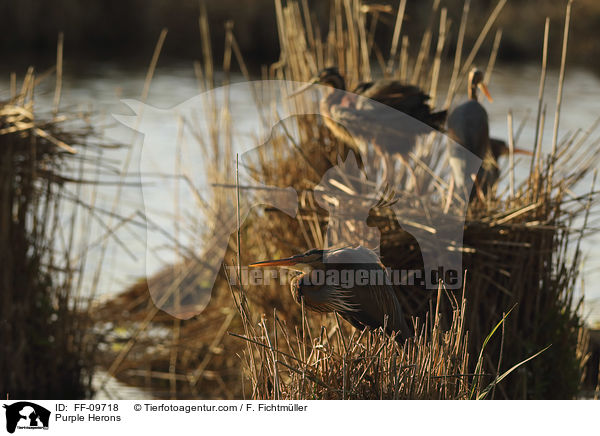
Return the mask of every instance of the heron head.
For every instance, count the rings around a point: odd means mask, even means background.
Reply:
[[[493,99],[487,87],[484,82],[484,76],[483,72],[476,67],[473,67],[469,74],[469,93],[472,98],[475,98],[476,94],[476,90],[478,87],[491,103]]]
[[[286,258],[274,260],[270,260],[252,263],[248,267],[262,267],[273,266],[284,267],[295,270],[301,271],[306,268],[311,269],[319,268],[320,265],[323,265],[323,260],[324,250],[316,249],[312,249],[304,253]]]
[[[288,97],[292,97],[300,94],[306,91],[314,85],[317,84],[331,87],[337,89],[344,90],[346,89],[345,80],[339,72],[338,67],[329,67],[321,70],[304,85],[289,95]]]
[[[345,81],[343,77],[340,73],[337,67],[329,67],[319,71],[314,79],[318,83],[322,85],[329,86],[339,89],[344,90],[346,89]]]

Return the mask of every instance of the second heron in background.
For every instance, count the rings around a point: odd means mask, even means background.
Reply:
[[[352,147],[357,147],[363,156],[367,155],[368,146],[372,145],[377,154],[383,159],[384,165],[383,179],[388,182],[393,182],[393,157],[398,157],[410,170],[414,179],[414,174],[407,163],[408,154],[414,147],[417,136],[429,133],[434,129],[441,130],[446,118],[446,111],[434,112],[428,102],[430,97],[417,86],[406,84],[394,79],[381,79],[374,81],[361,83],[351,92],[346,92],[346,81],[337,68],[331,67],[322,70],[305,86],[296,91],[293,95],[299,94],[315,83],[333,88],[320,100],[320,110],[326,125],[336,137]]]
[[[499,157],[509,152],[509,148],[504,141],[489,137],[489,124],[487,112],[477,99],[478,89],[482,91],[489,101],[493,101],[487,87],[483,82],[483,74],[478,68],[473,68],[470,72],[468,78],[468,101],[455,108],[449,115],[447,125],[447,135],[460,146],[453,145],[449,146],[449,163],[451,168],[456,191],[464,198],[468,198],[469,194],[466,190],[466,180],[474,178],[476,192],[486,195],[496,183],[500,174],[498,163]],[[482,160],[480,170],[472,172],[468,165],[469,155],[466,151],[470,152]],[[531,154],[528,150],[514,149],[514,153]]]

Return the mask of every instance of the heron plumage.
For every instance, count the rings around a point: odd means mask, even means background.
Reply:
[[[399,341],[409,337],[410,332],[399,301],[392,284],[387,279],[387,272],[376,253],[362,246],[328,250],[311,250],[306,253],[277,261],[268,261],[256,263],[250,266],[275,265],[301,265],[309,270],[300,272],[290,282],[291,293],[295,301],[310,310],[323,313],[336,312],[343,318],[357,328],[384,328],[388,334],[396,334]],[[366,283],[356,283],[357,274],[366,274],[362,271],[367,273],[368,279]],[[351,283],[343,283],[344,271],[354,279]],[[317,280],[315,275],[318,271],[329,281]],[[373,280],[373,276],[385,278],[383,280]],[[332,270],[336,274],[328,274]]]

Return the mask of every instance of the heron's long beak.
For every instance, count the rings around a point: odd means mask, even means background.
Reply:
[[[490,102],[493,102],[493,99],[486,85],[482,82],[480,82],[477,86],[483,93]]]
[[[287,96],[289,98],[296,96],[306,91],[314,85],[318,83],[318,79],[314,77],[311,81],[302,86]]]
[[[301,261],[300,256],[293,256],[293,257],[276,260],[270,260],[253,263],[247,266],[251,267],[255,267],[278,266],[288,266],[295,265]]]
[[[533,156],[533,152],[532,151],[518,148],[515,148],[513,151],[514,154],[521,154],[529,156]]]
[[[520,154],[529,156],[533,156],[533,152],[529,150],[518,148],[514,148],[513,153],[516,154]],[[504,143],[500,154],[503,155],[509,155],[510,151],[510,150],[509,146],[505,143]]]

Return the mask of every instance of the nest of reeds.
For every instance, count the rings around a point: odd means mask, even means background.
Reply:
[[[588,234],[587,216],[597,197],[593,187],[578,195],[598,161],[598,152],[588,132],[559,140],[555,129],[551,154],[542,156],[544,113],[541,99],[529,173],[515,177],[513,155],[503,183],[469,205],[461,253],[466,277],[462,290],[453,291],[440,287],[436,293],[417,286],[398,289],[398,296],[414,326],[414,337],[401,346],[378,331],[356,331],[333,315],[307,313],[293,302],[286,285],[254,288],[251,292],[219,276],[210,303],[198,319],[168,321],[150,301],[144,282],[129,290],[103,318],[135,326],[113,357],[109,372],[131,382],[157,387],[160,395],[266,398],[571,398],[577,395],[586,357],[576,286],[580,264],[580,241]],[[436,1],[417,53],[409,52],[408,39],[400,37],[405,4],[392,15],[396,22],[388,60],[372,40],[381,11],[356,1],[333,2],[328,33],[323,33],[302,4],[275,2],[282,59],[265,72],[265,78],[306,81],[320,68],[337,64],[350,86],[372,77],[371,57],[376,59],[383,76],[399,78],[419,85],[430,92],[432,105],[439,101],[438,82],[448,41],[447,13]],[[237,254],[245,262],[298,253],[322,245],[330,217],[312,195],[321,175],[347,155],[350,147],[339,142],[317,117],[296,117],[294,144],[313,171],[298,170],[298,156],[286,155],[274,160],[258,159],[253,172],[263,184],[292,186],[300,192],[299,213],[295,219],[271,208],[249,216],[237,235],[232,235],[224,264],[234,267]],[[369,222],[381,232],[381,259],[388,268],[423,269],[420,247],[389,209],[391,202],[405,202],[408,210],[415,209],[415,201],[430,201],[441,214],[456,206],[447,184],[424,184],[418,198],[387,198],[371,210]],[[467,10],[462,15],[454,60],[447,69],[451,77],[443,108],[449,107],[505,2],[500,0],[466,58],[462,57]],[[213,87],[206,16],[201,19],[206,63],[196,65],[205,88]],[[154,326],[171,329],[173,341],[158,347],[152,339]],[[227,68],[235,55],[244,72],[245,67],[229,25]],[[488,63],[486,78],[491,76],[502,32],[497,32]],[[427,140],[415,153],[426,166],[444,164],[426,159]],[[288,134],[274,132],[269,139],[276,145],[291,141]],[[115,309],[123,303],[132,309],[125,314]],[[509,141],[513,147],[513,131],[509,131]],[[202,255],[211,256],[208,246]],[[411,221],[420,222],[418,213]],[[222,108],[214,108],[214,117]]]

